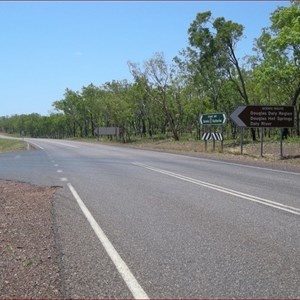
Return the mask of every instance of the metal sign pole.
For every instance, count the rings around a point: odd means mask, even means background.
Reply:
[[[213,143],[213,152],[215,152],[215,140],[214,136],[216,135],[212,135]],[[215,128],[214,126],[213,133],[217,132],[215,130]]]
[[[221,141],[221,152],[223,152],[223,147],[224,145],[223,140],[224,142],[224,137],[223,132],[224,134],[223,125],[221,128],[221,138],[222,136]]]
[[[207,139],[205,139],[205,152],[207,152]],[[207,132],[207,126],[205,126],[205,128],[204,132]]]
[[[240,145],[241,155],[243,155],[243,127],[241,127],[240,132]]]
[[[261,148],[261,157],[263,157],[263,136],[264,132],[263,134],[263,128],[260,128],[260,134]]]
[[[283,128],[281,128],[280,133],[280,157],[282,160],[283,156]]]

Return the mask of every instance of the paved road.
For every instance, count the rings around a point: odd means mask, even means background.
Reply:
[[[1,154],[0,159],[0,179],[23,180],[38,184],[57,185],[62,186],[56,197],[54,211],[56,235],[60,253],[66,297],[116,298],[300,298],[300,173],[286,172],[171,154],[76,142],[34,139],[30,141],[38,146],[38,150],[14,154]]]

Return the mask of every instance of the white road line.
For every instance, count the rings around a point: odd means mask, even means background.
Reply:
[[[72,145],[65,143],[59,142],[51,140],[52,141],[48,140],[43,140],[43,142],[45,142],[57,144],[73,148],[80,148],[77,146]]]
[[[107,237],[83,202],[74,188],[70,183],[66,183],[77,202],[83,213],[87,219],[95,233],[105,249],[127,286],[131,292],[135,299],[149,299],[148,295],[147,295],[134,276],[128,267]]]
[[[62,173],[64,171],[60,170],[57,170],[57,173]]]
[[[59,179],[63,182],[67,182],[69,180],[67,178],[63,177]]]
[[[198,160],[209,162],[213,162],[213,163],[229,165],[240,167],[255,169],[259,169],[261,170],[279,173],[288,174],[293,175],[300,176],[300,173],[289,171],[280,170],[276,169],[273,169],[265,167],[261,167],[250,165],[235,163],[226,161],[210,159],[209,158],[195,157],[182,154],[169,153],[165,153],[171,156],[184,157],[186,157],[190,159],[194,159],[200,161]]]
[[[133,164],[137,166],[142,167],[149,170],[177,178],[181,180],[193,183],[202,186],[215,190],[228,194],[244,199],[255,202],[289,212],[296,215],[300,215],[300,209],[273,201],[258,197],[237,191],[216,185],[206,182],[195,179],[178,174],[172,172],[157,168],[147,165],[135,162]]]
[[[42,150],[44,150],[44,148],[35,143],[34,143],[30,141],[28,143],[33,145]]]
[[[52,140],[43,139],[42,142],[51,143],[65,146],[73,148],[80,148],[79,146],[71,145],[67,143],[60,142]],[[36,146],[39,148],[44,150],[45,149],[35,143],[30,140],[32,139],[26,139],[27,142]]]

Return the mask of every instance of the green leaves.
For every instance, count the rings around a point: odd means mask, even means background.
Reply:
[[[279,91],[282,95],[282,101],[285,100],[285,104],[295,105],[300,93],[300,9],[298,2],[288,7],[280,7],[273,12],[270,18],[272,23],[270,27],[264,29],[260,37],[256,42],[256,46],[257,56],[256,60],[259,64],[254,68],[253,72],[257,81],[270,86],[274,86],[274,90]]]

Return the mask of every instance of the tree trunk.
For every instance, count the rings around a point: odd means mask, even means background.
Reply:
[[[169,125],[170,125],[174,140],[177,141],[179,141],[179,136],[178,131],[173,118],[172,116],[168,114]]]
[[[147,130],[146,127],[146,123],[144,118],[143,116],[142,123],[142,136],[145,137],[146,135]]]
[[[94,135],[95,127],[95,123],[94,123],[92,115],[90,115],[91,125],[91,137],[92,135],[94,138],[95,133]]]

